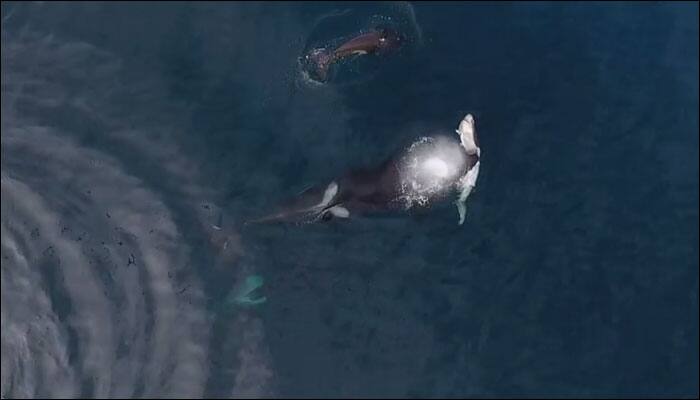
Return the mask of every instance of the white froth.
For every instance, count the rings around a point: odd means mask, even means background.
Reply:
[[[434,198],[442,195],[452,187],[463,174],[466,167],[466,156],[457,141],[446,137],[439,136],[435,137],[423,137],[411,145],[407,151],[400,166],[401,180],[401,199],[405,204],[405,208],[410,208],[415,204],[426,205]]]
[[[445,178],[449,173],[449,168],[445,161],[437,157],[433,157],[426,160],[423,164],[423,169],[430,174],[437,178]]]

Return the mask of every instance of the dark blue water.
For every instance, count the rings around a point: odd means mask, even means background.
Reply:
[[[516,3],[319,4],[197,3],[2,3],[2,397],[50,396],[377,397],[641,397],[698,396],[698,9],[697,3]],[[351,168],[375,164],[417,137],[439,131],[452,132],[466,112],[475,116],[482,151],[481,174],[462,227],[451,204],[438,205],[426,213],[298,226],[243,226],[243,221],[267,213],[287,197]],[[321,85],[303,79],[297,60],[311,39],[328,36],[328,17],[360,33],[373,15],[390,17],[412,30],[415,41],[401,53],[346,72],[345,79]],[[265,304],[244,308],[227,301],[247,276],[262,276]]]

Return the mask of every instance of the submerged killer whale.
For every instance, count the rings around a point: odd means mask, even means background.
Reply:
[[[328,77],[329,70],[332,64],[343,59],[353,56],[379,53],[392,50],[401,46],[402,38],[400,34],[392,29],[385,28],[368,31],[346,41],[334,49],[331,49],[322,47],[311,50],[305,57],[307,61],[312,61],[315,65],[315,71],[319,79],[325,81]]]
[[[425,192],[426,205],[433,201],[440,200],[451,192],[459,193],[455,202],[458,210],[460,226],[464,221],[466,213],[466,201],[477,181],[479,170],[481,153],[476,136],[473,117],[469,113],[461,122],[457,130],[460,141],[446,151],[452,153],[452,160],[456,151],[460,162],[453,163],[455,168],[439,158],[446,152],[436,153],[424,152],[418,157],[413,157],[413,164],[406,161],[406,151],[391,157],[377,167],[357,169],[327,183],[315,186],[302,192],[278,212],[249,222],[250,223],[283,222],[295,222],[304,223],[330,220],[334,217],[341,218],[386,211],[402,211],[411,207],[411,203],[406,203],[407,195],[421,190],[421,181],[416,182],[411,171],[412,166],[420,162],[421,173],[428,176],[429,182],[438,182],[436,186],[439,190]],[[439,179],[432,180],[431,174],[437,174]],[[454,174],[447,173],[449,168],[453,168]]]

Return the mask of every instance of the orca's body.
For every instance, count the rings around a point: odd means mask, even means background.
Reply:
[[[400,48],[403,42],[403,38],[400,33],[388,28],[384,28],[369,31],[353,37],[342,43],[336,49],[321,47],[313,49],[304,56],[305,61],[313,65],[317,78],[322,81],[327,81],[330,67],[337,62],[355,56],[388,53]]]
[[[456,190],[460,193],[456,203],[460,216],[460,224],[464,222],[466,200],[475,184],[478,176],[480,152],[474,132],[474,122],[471,115],[467,115],[456,131],[460,136],[460,141],[427,138],[414,144],[410,149],[390,158],[375,168],[357,169],[327,183],[307,189],[291,200],[279,212],[250,222],[258,223],[267,222],[291,222],[304,223],[329,220],[334,217],[343,218],[380,212],[393,211],[404,211],[414,207],[425,207]]]
[[[267,222],[291,222],[304,223],[329,220],[334,217],[345,218],[352,216],[384,211],[399,210],[400,206],[398,201],[399,189],[399,175],[396,161],[392,158],[375,168],[371,168],[354,170],[343,176],[328,183],[314,186],[302,192],[294,198],[287,201],[280,211],[250,222],[258,223]]]

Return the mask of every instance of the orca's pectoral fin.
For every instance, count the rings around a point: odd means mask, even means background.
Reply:
[[[266,302],[267,300],[266,296],[262,296],[262,297],[255,298],[249,297],[245,297],[238,299],[238,303],[237,304],[241,306],[253,306],[262,304]]]
[[[225,301],[225,304],[232,306],[240,306],[244,307],[253,306],[265,303],[267,299],[265,296],[260,296],[256,295],[258,289],[262,287],[264,280],[260,275],[250,275],[242,283],[242,284],[233,289]]]

